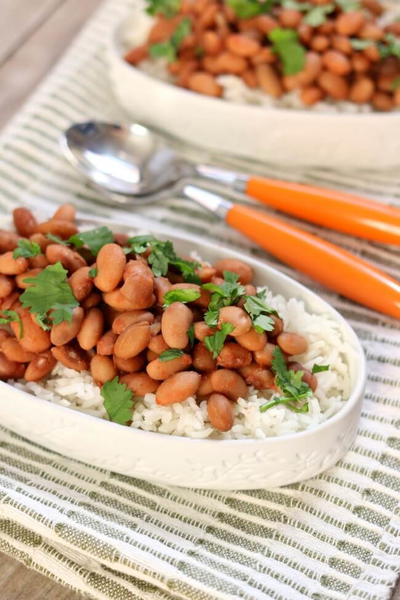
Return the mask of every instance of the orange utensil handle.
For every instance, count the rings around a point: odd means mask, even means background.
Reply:
[[[246,235],[283,262],[304,273],[333,290],[363,305],[396,318],[400,318],[400,283],[374,267],[367,262],[340,248],[315,236],[289,225],[277,218],[245,206],[233,205],[226,215],[227,223]]]
[[[304,220],[355,236],[384,243],[400,245],[400,210],[342,192],[304,185],[259,177],[251,177],[246,184],[246,193],[267,205]]]

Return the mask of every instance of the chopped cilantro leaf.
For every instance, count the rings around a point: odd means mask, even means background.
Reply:
[[[176,28],[170,39],[164,42],[156,43],[150,46],[149,51],[150,55],[155,58],[159,58],[161,57],[166,58],[168,62],[172,62],[176,60],[178,51],[185,37],[190,33],[192,25],[190,18],[184,18]]]
[[[384,43],[379,43],[378,46],[381,57],[385,58],[389,56],[394,56],[400,59],[400,38],[397,37],[390,33],[387,33],[384,39]]]
[[[314,364],[312,368],[312,374],[315,374],[321,372],[328,371],[330,367],[329,365],[324,365]]]
[[[91,268],[88,272],[88,276],[91,278],[93,278],[97,276],[97,272],[98,272],[97,268],[93,267],[95,268]]]
[[[187,333],[189,340],[189,344],[191,348],[193,348],[195,341],[194,329],[194,325],[192,324],[187,331]]]
[[[268,0],[264,1],[256,0],[227,0],[227,4],[232,8],[235,13],[239,18],[248,19],[267,12],[270,12],[274,4],[276,3],[275,0]]]
[[[60,262],[48,266],[35,277],[26,278],[24,282],[32,284],[21,294],[20,299],[22,305],[36,315],[43,327],[45,317],[51,311],[50,319],[55,323],[59,323],[63,321],[71,321],[73,308],[79,305],[74,296],[71,288],[67,281],[67,271]]]
[[[336,0],[336,4],[340,7],[343,12],[349,12],[356,11],[360,9],[360,1],[358,0]]]
[[[391,88],[392,90],[396,90],[400,88],[400,75],[393,80],[391,84]]]
[[[313,27],[317,27],[325,23],[328,14],[329,14],[335,10],[335,6],[332,4],[327,4],[323,5],[318,5],[313,7],[305,16],[303,22]]]
[[[147,5],[146,10],[147,14],[153,15],[162,14],[168,18],[172,17],[179,11],[180,5],[180,0],[146,0]]]
[[[45,235],[47,238],[55,243],[67,246],[69,245],[69,242],[64,240],[58,236],[50,233],[49,233]]]
[[[28,258],[34,257],[42,254],[41,248],[38,244],[27,239],[20,239],[17,246],[13,252],[13,258],[23,257]]]
[[[181,356],[184,354],[184,351],[180,349],[171,348],[164,351],[158,356],[159,360],[164,362],[172,360]]]
[[[104,384],[101,389],[101,394],[103,398],[103,403],[108,415],[109,419],[114,422],[122,425],[131,420],[133,411],[133,392],[124,384],[119,382],[118,375],[113,379],[105,383]]]
[[[84,246],[87,246],[92,254],[96,256],[102,247],[107,244],[113,243],[114,239],[113,233],[107,227],[103,226],[95,229],[75,234],[68,239],[69,243],[74,245],[78,249]]]
[[[275,324],[274,320],[270,317],[266,315],[258,315],[253,321],[253,325],[257,333],[262,333],[265,331],[273,331]]]
[[[204,316],[205,322],[211,327],[217,326],[219,311],[222,307],[236,304],[245,294],[245,287],[238,283],[239,276],[235,273],[227,271],[223,271],[224,283],[220,285],[209,283],[203,284],[203,288],[212,292],[211,298],[208,307],[208,309]]]
[[[12,310],[5,310],[0,312],[0,324],[8,324],[11,322],[18,322],[19,324],[19,338],[22,338],[24,333],[23,324],[20,316],[16,311]]]
[[[370,40],[354,38],[350,38],[350,43],[353,49],[361,51],[371,46],[374,42]]]
[[[273,47],[273,51],[278,55],[282,62],[284,74],[287,75],[293,75],[298,73],[303,70],[306,60],[306,51],[299,41],[297,32],[293,29],[285,29],[277,27],[270,31],[268,35]]]
[[[167,292],[164,296],[164,305],[165,307],[175,302],[189,303],[192,302],[200,297],[200,292],[195,289],[175,289]]]
[[[262,333],[264,331],[272,331],[274,328],[274,320],[269,315],[273,314],[278,316],[278,312],[267,304],[265,298],[266,293],[265,290],[261,290],[261,291],[252,296],[247,296],[243,307],[252,319],[253,325],[258,333]]]
[[[207,349],[211,352],[214,359],[216,359],[220,353],[224,345],[227,336],[233,331],[234,327],[231,323],[225,322],[221,324],[221,329],[211,336],[206,336],[204,340],[205,345]]]

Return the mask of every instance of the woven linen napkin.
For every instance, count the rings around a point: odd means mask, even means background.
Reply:
[[[97,599],[208,600],[213,599],[278,600],[382,600],[389,598],[399,572],[400,554],[400,472],[400,339],[398,323],[336,296],[283,265],[278,267],[317,291],[349,320],[363,343],[367,355],[369,378],[357,440],[342,462],[313,480],[279,489],[237,492],[200,491],[157,485],[81,464],[40,447],[0,428],[0,550],[60,582]],[[1,136],[0,205],[3,213],[23,203],[39,211],[52,209],[61,202],[76,202],[82,213],[134,219],[132,214],[111,209],[98,203],[99,198],[61,158],[56,143],[60,131],[70,123],[90,117],[122,118],[110,93],[102,41],[133,4],[132,0],[110,0],[102,6],[53,73]],[[249,164],[232,159],[224,163],[270,175],[356,191],[400,206],[400,183],[395,173],[340,173],[318,169],[288,173],[285,167]],[[276,266],[277,262],[208,214],[181,199],[173,198],[163,205],[136,209],[138,214],[257,254]],[[305,228],[352,251],[400,278],[400,251],[301,224]]]

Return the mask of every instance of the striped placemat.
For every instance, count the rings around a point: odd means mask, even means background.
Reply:
[[[0,435],[0,549],[52,578],[97,599],[262,600],[270,598],[278,600],[382,600],[389,598],[399,570],[400,493],[400,340],[398,323],[339,298],[280,265],[283,270],[319,292],[349,320],[362,341],[369,361],[369,378],[358,436],[353,448],[337,466],[311,481],[279,489],[248,492],[221,492],[192,490],[156,485],[88,466],[38,447],[1,428]],[[117,212],[101,204],[99,195],[82,182],[60,156],[57,146],[58,133],[71,122],[91,117],[117,119],[122,117],[111,95],[103,53],[103,41],[111,29],[133,4],[133,0],[108,0],[88,25],[59,65],[1,136],[0,207],[5,212],[22,203],[43,211],[65,201],[77,203],[82,213],[116,217]],[[243,161],[216,158],[222,163],[267,174],[351,190],[400,205],[400,181],[397,173],[355,172],[341,173],[320,169],[288,173],[283,165],[248,165]],[[165,204],[117,213],[129,220],[137,214],[257,253],[275,265],[275,261],[208,214],[176,197]],[[361,255],[400,279],[400,249],[389,248],[303,225],[308,229]],[[203,153],[187,148],[185,152],[197,158]]]

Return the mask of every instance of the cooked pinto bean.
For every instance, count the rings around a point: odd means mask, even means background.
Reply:
[[[140,354],[131,358],[125,359],[115,356],[113,357],[114,363],[117,368],[122,371],[131,373],[141,371],[145,365],[144,355]]]
[[[28,268],[29,264],[26,258],[23,257],[13,258],[13,251],[8,251],[0,256],[0,273],[6,275],[18,275],[25,272]]]
[[[13,250],[17,247],[18,243],[19,237],[16,233],[2,230],[0,230],[0,253],[2,253]]]
[[[126,257],[121,247],[118,244],[110,243],[103,246],[98,253],[96,261],[97,269],[97,273],[94,282],[97,288],[104,292],[110,292],[116,288],[120,281],[121,281],[126,264]]]
[[[360,79],[356,80],[353,84],[350,89],[349,97],[351,101],[358,104],[362,104],[368,102],[371,98],[374,92],[374,83],[370,78],[366,77],[361,77]]]
[[[112,323],[112,331],[117,334],[121,333],[130,325],[137,323],[146,323],[151,324],[154,320],[154,316],[151,312],[144,310],[134,310],[121,313],[115,317]]]
[[[150,328],[149,324],[146,322],[139,322],[128,326],[118,337],[114,346],[114,354],[121,358],[128,359],[136,356],[147,347],[151,337]]]
[[[282,332],[277,338],[277,342],[282,351],[290,355],[302,354],[307,351],[308,345],[307,340],[302,336],[298,334],[289,332]]]
[[[39,354],[35,356],[27,367],[25,372],[24,377],[26,381],[38,381],[47,376],[54,368],[57,362],[56,358],[54,356],[51,351],[47,351]]]
[[[28,258],[29,266],[33,269],[38,268],[42,269],[48,266],[49,262],[46,256],[42,254],[36,256]]]
[[[252,327],[248,332],[239,336],[236,336],[236,342],[248,350],[253,351],[257,351],[263,349],[267,342],[267,335],[263,332],[259,333]]]
[[[145,394],[157,392],[156,391],[159,385],[159,382],[154,380],[146,373],[131,373],[121,377],[120,381],[129,387],[135,396],[144,396]]]
[[[250,364],[252,360],[252,356],[250,351],[238,344],[234,342],[227,342],[222,349],[217,359],[218,366],[224,367],[230,369],[238,369],[242,367],[246,366]]]
[[[333,98],[337,100],[343,100],[348,97],[349,90],[349,86],[347,82],[344,78],[340,76],[335,73],[328,71],[323,71],[318,78],[318,82],[321,88]]]
[[[278,98],[283,95],[283,88],[279,77],[277,73],[271,65],[267,64],[257,64],[255,67],[255,72],[257,81],[260,88],[267,94],[275,98]]]
[[[102,335],[104,327],[104,316],[102,311],[98,308],[91,308],[87,313],[81,325],[79,332],[77,336],[77,340],[81,348],[85,350],[90,350],[95,347]]]
[[[68,220],[62,219],[53,219],[38,224],[37,228],[37,232],[44,234],[50,233],[57,236],[61,237],[63,239],[67,239],[73,235],[77,233],[78,230],[75,224]]]
[[[90,364],[90,371],[93,378],[98,384],[103,384],[108,381],[110,381],[117,375],[117,371],[114,364],[112,359],[108,356],[96,355],[92,357]]]
[[[4,354],[0,352],[0,380],[5,380],[10,379],[19,378],[19,367],[22,365],[14,361],[10,361]]]
[[[29,238],[33,234],[36,232],[37,226],[37,221],[36,219],[30,210],[24,207],[20,207],[13,210],[13,218],[15,227],[17,231],[21,236]]]
[[[203,343],[198,343],[200,344],[196,344],[193,350],[193,364],[194,368],[200,371],[214,371],[216,367],[216,360],[212,358],[212,354],[206,347]]]
[[[234,54],[247,58],[248,58],[257,54],[261,47],[258,41],[249,37],[249,36],[241,34],[232,34],[227,37],[225,44],[228,50]]]
[[[316,390],[318,384],[317,377],[299,363],[294,361],[292,362],[288,362],[287,366],[289,370],[298,371],[303,371],[302,381],[306,383],[310,387],[313,392]]]
[[[223,88],[219,85],[213,75],[204,71],[198,71],[193,73],[188,77],[187,86],[189,89],[202,94],[211,96],[218,97],[222,95]]]
[[[240,371],[245,380],[248,385],[250,385],[259,390],[263,390],[275,388],[275,379],[274,375],[271,370],[266,369],[255,363],[249,365],[244,367]]]
[[[162,306],[164,303],[164,295],[171,289],[172,285],[168,279],[164,277],[156,277],[154,280],[154,284],[157,301],[158,304]]]
[[[78,347],[67,344],[63,346],[53,347],[51,348],[51,352],[55,359],[60,362],[66,367],[80,372],[89,369],[89,362],[87,354]]]
[[[78,253],[67,247],[59,244],[52,244],[46,247],[46,257],[51,265],[60,262],[71,274],[81,268],[86,266],[86,262],[82,256]]]
[[[203,373],[201,377],[200,384],[197,392],[197,396],[201,398],[204,397],[209,396],[213,391],[212,385],[211,382],[211,373]]]
[[[36,269],[31,269],[26,271],[22,274],[16,276],[15,281],[15,282],[19,288],[23,289],[27,289],[31,284],[24,281],[27,278],[33,278],[37,276],[42,270],[41,268],[34,268]]]
[[[70,204],[66,203],[67,204],[60,205],[55,212],[53,216],[53,219],[59,220],[70,221],[74,222],[76,218],[76,210],[74,206]]]
[[[117,338],[117,334],[110,330],[103,334],[97,343],[96,350],[99,355],[104,356],[108,356],[113,354],[114,346],[115,342]]]
[[[104,293],[103,296],[104,302],[113,308],[119,311],[128,311],[137,310],[137,306],[136,302],[132,302],[125,297],[121,292],[119,288],[110,292]]]
[[[227,306],[220,309],[219,314],[218,325],[221,329],[222,324],[227,322],[232,324],[234,328],[229,335],[235,337],[240,336],[249,332],[252,326],[251,320],[248,314],[241,308],[234,306]]]
[[[93,287],[93,279],[89,275],[90,267],[86,266],[82,266],[73,272],[70,276],[68,282],[72,289],[74,295],[78,302],[80,302],[89,296],[92,291]]]
[[[215,268],[218,276],[223,276],[224,271],[228,271],[236,273],[239,277],[239,282],[245,285],[251,283],[253,278],[253,269],[249,265],[242,261],[237,259],[221,259],[214,264],[214,268]]]
[[[358,33],[361,29],[365,23],[365,19],[364,14],[360,11],[349,11],[343,13],[337,18],[336,25],[336,29],[339,34],[343,35],[352,36]]]
[[[51,343],[56,346],[62,346],[74,339],[80,330],[84,317],[84,311],[82,307],[78,306],[73,309],[72,314],[72,321],[63,321],[60,323],[52,326],[50,335]]]
[[[183,401],[190,397],[195,395],[199,387],[201,378],[200,374],[193,371],[181,371],[183,372],[176,373],[161,383],[156,392],[156,402],[161,405],[167,405]]]
[[[12,337],[9,337],[1,343],[1,350],[8,360],[13,361],[20,363],[24,363],[29,362],[35,357],[35,354],[24,349],[20,344],[17,339]]]
[[[164,380],[166,379],[175,373],[182,371],[188,368],[192,363],[192,359],[189,354],[184,354],[171,360],[165,361],[161,361],[158,357],[148,363],[146,370],[148,374],[152,379],[159,380]]]
[[[227,396],[232,400],[236,400],[240,397],[247,398],[248,391],[247,386],[243,378],[236,371],[225,369],[220,369],[212,373],[211,378],[211,383],[214,391],[219,392]]]
[[[15,280],[10,277],[6,276],[7,275],[0,274],[0,299],[2,299],[10,295],[11,293],[15,287]]]
[[[1,300],[1,310],[8,310],[14,307],[14,305],[17,305],[19,301],[19,291],[15,291],[10,294]]]
[[[100,294],[96,292],[92,292],[85,298],[81,301],[82,307],[86,310],[87,310],[96,306],[100,303],[102,298]]]
[[[158,354],[160,354],[169,348],[161,334],[152,337],[149,343],[148,349]]]
[[[263,349],[259,350],[260,351],[255,351],[254,356],[256,362],[260,365],[266,367],[270,367],[272,364],[273,354],[277,346],[271,343],[266,343]]]
[[[348,58],[343,54],[337,50],[329,50],[323,54],[322,59],[324,66],[330,71],[338,75],[347,75],[351,70],[351,64]]]
[[[180,302],[175,302],[171,304],[164,310],[161,321],[161,329],[165,342],[172,348],[183,349],[189,344],[188,330],[193,320],[193,315],[190,309],[184,304]]]
[[[209,420],[212,426],[218,430],[223,432],[228,431],[232,428],[234,420],[234,410],[232,402],[224,395],[217,393],[212,393],[208,399],[207,404],[207,411]]]
[[[127,266],[127,269],[129,274],[120,289],[121,293],[133,304],[134,304],[136,309],[140,309],[149,308],[154,302],[154,297],[153,293],[154,285],[154,278],[152,273],[148,266],[138,259],[137,261],[130,261]]]
[[[20,307],[17,311],[20,316],[22,324],[22,337],[20,336],[21,332],[20,323],[16,322],[9,323],[14,334],[23,348],[29,352],[38,353],[47,350],[51,344],[49,332],[42,329],[33,319],[32,314],[27,310]]]
[[[207,325],[204,321],[199,321],[195,323],[194,324],[194,332],[195,338],[202,342],[205,338],[206,336],[210,336],[216,333],[216,328],[212,328]]]

